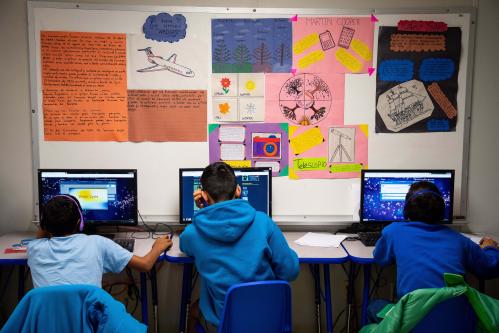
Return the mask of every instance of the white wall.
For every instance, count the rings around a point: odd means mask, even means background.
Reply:
[[[28,229],[32,218],[33,196],[29,86],[26,0],[0,0],[0,7],[0,171],[0,233]],[[499,164],[499,151],[497,147],[499,140],[499,72],[496,59],[499,52],[497,29],[499,25],[499,2],[495,0],[481,0],[479,4],[475,60],[474,87],[473,91],[470,159],[468,220],[471,230],[499,235],[498,209],[499,197],[499,173],[495,169]],[[287,1],[283,0],[265,1],[217,1],[189,0],[182,1],[120,0],[85,0],[78,2],[148,5],[234,6],[251,7],[305,7],[318,8],[323,7],[353,9],[367,8],[444,7],[460,7],[477,5],[479,1],[465,0],[376,0],[329,0]],[[307,267],[304,266],[299,279],[294,285],[294,322],[296,331],[308,332],[314,329],[311,282]],[[171,308],[178,301],[180,285],[179,277],[180,269],[176,264],[162,271],[160,278],[160,308]],[[338,269],[333,269],[335,316],[344,306],[344,274]],[[177,310],[161,314],[165,332],[174,331],[177,324]]]

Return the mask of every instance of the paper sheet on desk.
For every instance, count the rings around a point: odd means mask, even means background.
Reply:
[[[460,233],[464,236],[468,238],[475,243],[479,245],[482,238],[481,236],[478,236],[470,234],[464,233]]]
[[[295,240],[295,243],[306,246],[325,247],[339,247],[341,243],[348,235],[337,235],[321,233],[315,233],[309,232],[299,239]]]

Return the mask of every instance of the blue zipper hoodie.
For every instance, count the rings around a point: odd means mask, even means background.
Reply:
[[[192,224],[188,226],[180,236],[180,249],[186,254],[194,258],[196,267],[201,277],[200,308],[206,320],[218,327],[221,315],[226,292],[234,284],[246,282],[277,279],[290,281],[295,279],[299,272],[298,258],[295,252],[290,249],[282,233],[275,223],[266,214],[256,211],[246,200],[236,199],[217,203],[197,211],[194,215]]]

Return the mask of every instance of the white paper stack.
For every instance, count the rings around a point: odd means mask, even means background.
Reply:
[[[309,232],[299,239],[295,240],[295,243],[306,246],[323,247],[339,247],[341,243],[348,235],[337,235],[326,233],[315,233]]]

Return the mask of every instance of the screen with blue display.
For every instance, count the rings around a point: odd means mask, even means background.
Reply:
[[[68,194],[77,198],[81,206],[84,219],[86,224],[125,225],[137,225],[137,170],[75,170],[39,170],[38,173],[40,216],[44,204],[56,195]]]
[[[452,222],[454,181],[454,170],[362,170],[361,181],[361,199],[360,218],[361,222],[383,222],[404,221],[404,213],[405,197],[412,183],[419,181],[428,181],[434,183],[442,193],[445,204],[445,215],[444,222],[448,223]]]
[[[241,188],[241,199],[249,201],[252,207],[271,216],[271,182],[272,168],[253,168],[239,169],[235,168],[234,170],[238,184]],[[181,223],[190,223],[195,212],[200,209],[196,205],[193,199],[193,192],[201,187],[200,178],[204,169],[179,169],[179,176],[180,204],[179,215]]]

